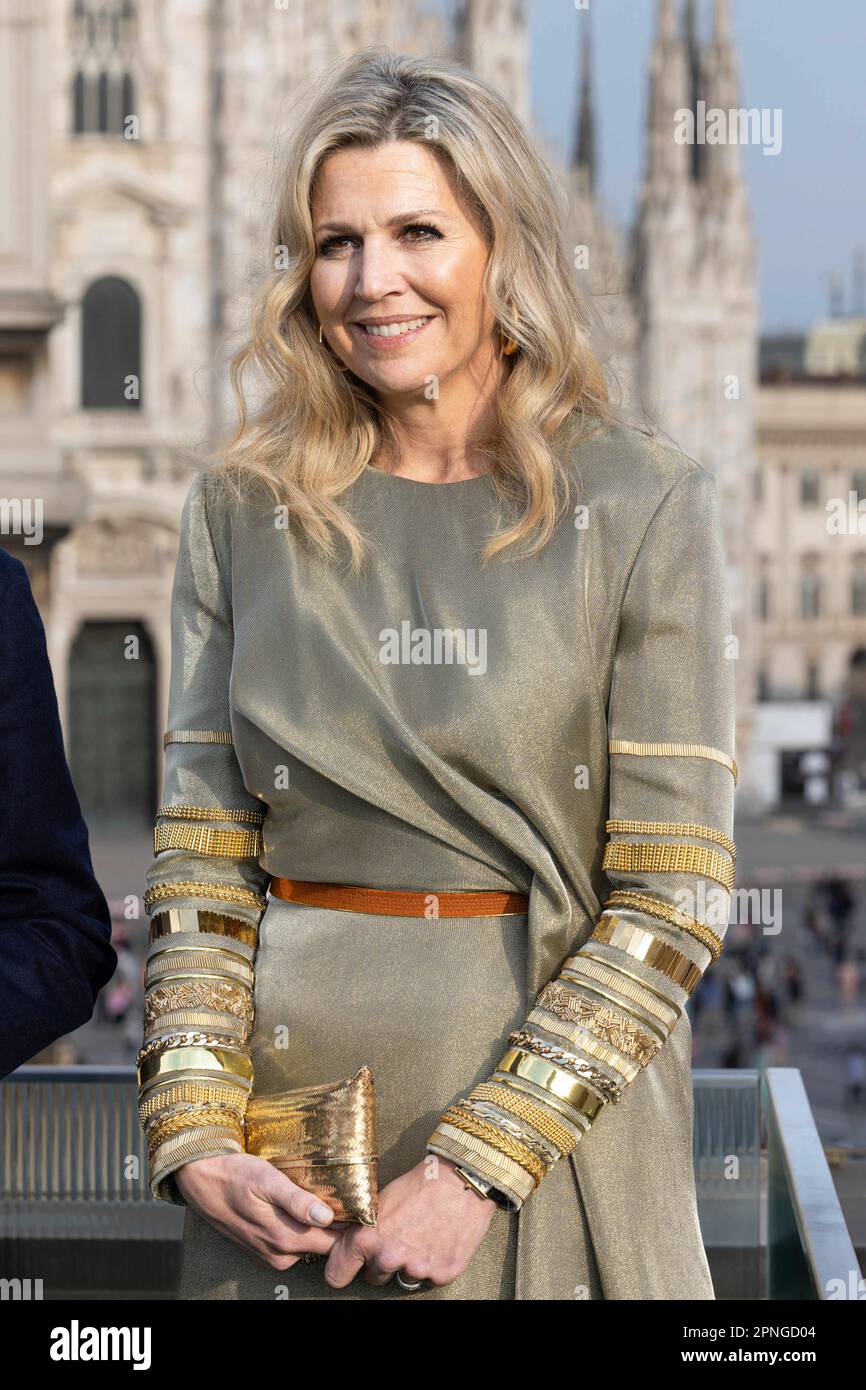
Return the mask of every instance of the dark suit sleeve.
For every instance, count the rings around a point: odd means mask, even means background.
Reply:
[[[61,727],[43,626],[23,565],[0,550],[0,1073],[3,1077],[57,1039],[89,1020],[98,992],[115,971],[116,955],[110,944],[111,925],[107,902],[93,875],[87,832],[65,757]]]

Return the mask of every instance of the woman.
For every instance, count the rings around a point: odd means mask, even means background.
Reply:
[[[713,1299],[698,1222],[692,1165],[689,994],[721,946],[733,880],[733,686],[716,484],[699,464],[616,419],[587,342],[587,320],[560,237],[550,174],[497,94],[458,66],[368,51],[343,62],[301,120],[282,179],[275,231],[276,275],[261,298],[250,343],[233,366],[242,423],[221,468],[194,479],[184,510],[173,602],[173,652],[165,790],[146,896],[152,919],[141,1096],[156,1196],[187,1205],[181,1298]],[[243,1144],[248,1098],[339,1080],[368,1064],[375,1078],[380,1161],[378,1225],[347,1224]],[[251,365],[264,384],[254,419],[246,417],[241,375]],[[341,897],[339,884],[383,892]]]

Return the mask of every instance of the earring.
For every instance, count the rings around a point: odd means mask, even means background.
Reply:
[[[510,337],[503,335],[500,331],[500,343],[501,345],[500,356],[510,356],[516,352],[519,347],[519,343]],[[512,310],[515,320],[519,318],[509,301],[509,306]]]
[[[346,372],[350,370],[348,366],[337,361],[335,355],[329,351],[329,355],[334,356],[338,369],[342,372]],[[318,339],[319,343],[323,345],[323,328],[321,322],[319,322]]]

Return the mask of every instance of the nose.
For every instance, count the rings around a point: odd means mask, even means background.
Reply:
[[[400,257],[399,249],[392,245],[388,236],[366,236],[357,262],[357,277],[355,291],[358,297],[373,305],[389,294],[402,289],[402,279],[399,261]]]

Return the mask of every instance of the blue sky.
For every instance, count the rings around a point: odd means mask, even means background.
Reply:
[[[739,57],[742,105],[782,109],[783,146],[777,157],[767,157],[755,146],[743,147],[744,163],[759,246],[761,323],[764,331],[803,330],[827,312],[826,273],[839,272],[845,280],[845,309],[851,309],[851,263],[855,247],[866,248],[866,0],[732,0],[733,29]],[[622,226],[633,213],[643,167],[648,55],[655,30],[657,0],[590,0],[602,198],[613,220]],[[578,40],[585,13],[575,10],[574,0],[532,0],[532,88],[536,131],[558,158],[570,150],[576,120]],[[711,16],[711,0],[701,0],[704,32]]]

